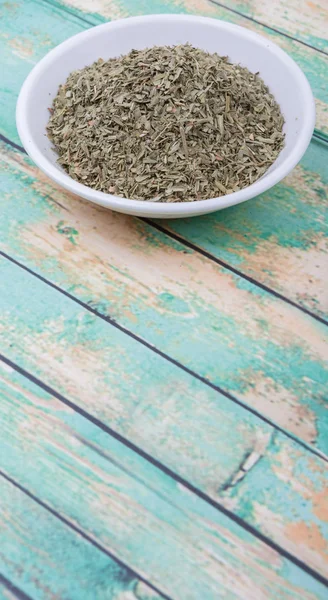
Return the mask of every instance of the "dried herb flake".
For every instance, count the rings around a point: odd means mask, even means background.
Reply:
[[[51,108],[47,132],[59,156],[58,162],[74,179],[94,189],[128,198],[166,202],[192,201],[219,196],[242,189],[256,181],[273,163],[284,145],[283,118],[277,103],[260,77],[242,66],[230,63],[228,58],[205,52],[188,44],[172,47],[155,47],[145,50],[131,51],[128,55],[106,61],[100,59],[92,65],[70,74],[65,84],[60,86]]]

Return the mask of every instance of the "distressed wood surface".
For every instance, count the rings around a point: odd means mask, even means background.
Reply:
[[[53,598],[65,600],[102,600],[106,598],[114,600],[160,600],[164,598],[138,578],[131,570],[118,563],[65,524],[6,479],[0,475],[0,529],[1,533],[0,556],[0,598],[18,598],[17,590],[31,598],[46,600]],[[4,387],[3,372],[5,365],[1,364],[2,392],[6,400],[16,403],[20,393],[24,394],[28,410],[33,410],[29,400],[33,393],[26,382],[22,389],[18,377],[11,374]],[[32,416],[30,412],[26,422],[21,424],[25,428]],[[44,404],[45,398],[41,396],[38,400]]]
[[[328,27],[328,5],[327,0],[288,0],[288,2],[281,0],[244,0],[222,0],[222,4],[268,26],[295,38],[318,49],[328,53],[328,39],[327,35]],[[221,0],[210,0],[215,3]]]
[[[73,301],[7,260],[0,258],[1,280],[6,282],[1,297],[2,326],[0,336],[2,352],[18,365],[62,394],[77,406],[95,417],[183,479],[248,523],[324,575],[327,571],[327,516],[324,509],[317,511],[316,505],[327,484],[327,462],[275,430],[272,426],[177,367],[110,324],[104,322]],[[304,472],[304,494],[299,482],[300,472]]]
[[[298,166],[280,183],[251,201],[235,207],[196,219],[188,219],[165,222],[159,222],[160,226],[171,231],[220,260],[225,262],[244,275],[253,279],[326,320],[328,319],[328,297],[327,282],[328,260],[328,217],[327,213],[328,199],[328,145],[313,138],[308,150]]]
[[[212,4],[206,0],[161,0],[154,3],[150,0],[139,2],[132,0],[98,0],[94,4],[94,13],[88,12],[89,0],[68,0],[65,5],[53,0],[19,0],[13,4],[1,0],[2,33],[0,37],[0,51],[8,68],[5,69],[0,82],[1,95],[0,114],[0,126],[2,133],[19,144],[19,140],[14,123],[15,102],[20,88],[29,71],[51,48],[78,32],[110,19],[133,15],[156,12],[187,12],[191,14],[201,14],[236,23],[264,35],[279,45],[292,56],[304,71],[308,78],[316,100],[317,115],[316,128],[328,132],[328,92],[326,84],[328,69],[328,57],[266,28],[251,22],[242,16],[236,15],[224,8]],[[34,14],[38,15],[37,21]]]
[[[8,472],[33,494],[39,493],[41,483],[43,502],[71,522],[88,536],[96,538],[103,548],[117,555],[145,577],[150,577],[159,588],[174,598],[242,599],[255,597],[259,600],[275,599],[306,600],[327,597],[324,586],[214,508],[190,492],[125,446],[15,372],[9,372],[6,365],[1,378],[2,396],[1,409],[6,415],[6,436],[1,435],[0,444],[4,471]],[[25,466],[26,454],[29,458],[29,470]]]
[[[190,242],[210,252],[219,259],[226,261],[247,276],[251,277],[323,318],[328,318],[328,295],[324,281],[327,268],[327,218],[323,215],[324,206],[327,201],[328,176],[327,171],[328,145],[317,140],[312,143],[301,163],[283,182],[251,202],[195,220],[181,220],[165,224],[166,229],[170,228]],[[19,143],[14,121],[15,103],[19,88],[25,76],[36,61],[53,46],[87,25],[75,16],[64,12],[42,1],[37,7],[43,27],[42,33],[35,28],[33,2],[27,0],[22,4],[15,4],[15,19],[16,37],[11,33],[13,16],[6,3],[3,8],[3,20],[6,30],[3,35],[2,49],[6,64],[3,80],[4,93],[1,100],[0,123],[2,133],[14,142]],[[120,14],[109,4],[96,5],[106,16],[112,10],[112,17],[127,14],[122,10]],[[328,79],[327,57],[322,57],[321,86],[327,91],[324,81]],[[90,23],[99,22],[100,16],[93,15]],[[85,14],[73,9],[80,18]],[[309,55],[308,62],[313,64]]]
[[[55,6],[68,7],[78,17],[86,18],[90,24],[97,24],[112,19],[128,16],[143,14],[168,12],[175,13],[183,12],[191,14],[197,14],[232,22],[247,28],[263,35],[280,46],[284,50],[296,61],[305,73],[309,80],[315,97],[317,114],[316,127],[328,134],[328,92],[326,84],[328,69],[328,56],[288,38],[271,29],[257,23],[253,23],[243,16],[234,14],[222,5],[217,5],[205,0],[158,0],[154,2],[150,0],[144,0],[140,3],[133,0],[99,0],[94,7],[95,12],[90,13],[89,0],[43,0],[50,2]]]
[[[320,600],[328,596],[321,579],[328,576],[328,506],[326,389],[327,328],[320,321],[328,316],[325,282],[327,269],[327,146],[316,138],[299,166],[285,181],[254,201],[207,217],[167,223],[146,223],[94,207],[56,188],[24,155],[3,144],[0,149],[2,167],[0,229],[1,247],[18,265],[5,258],[0,260],[1,349],[7,357],[1,368],[0,405],[2,428],[0,439],[1,468],[27,490],[20,490],[0,477],[0,599],[34,600],[46,598],[112,598],[118,600],[160,600],[153,586],[174,600],[260,599]],[[64,0],[23,0],[0,3],[2,23],[0,45],[3,66],[0,83],[0,133],[13,145],[20,144],[13,119],[19,87],[33,65],[56,44],[90,26],[118,17],[155,12],[185,12],[208,15],[237,23],[264,34],[288,52],[307,74],[317,100],[317,128],[328,133],[327,61],[323,20],[311,19],[292,1],[283,16],[277,9],[280,4],[227,0],[226,7],[203,0]],[[62,560],[66,571],[59,577],[53,569]],[[286,32],[298,41],[272,31],[272,27]],[[70,557],[64,562],[63,547]],[[124,562],[119,567],[112,556]]]
[[[163,352],[306,442],[328,454],[327,419],[325,401],[328,373],[325,363],[327,328],[302,312],[172,239],[140,220],[113,213],[80,200],[59,189],[40,173],[24,155],[2,145],[0,152],[2,179],[1,187],[5,202],[0,224],[0,249],[106,316],[110,317]],[[207,238],[201,219],[194,219],[190,225],[202,240]],[[322,213],[315,207],[312,223]]]
[[[15,585],[0,574],[0,600],[31,600],[31,598],[21,590],[15,586]]]

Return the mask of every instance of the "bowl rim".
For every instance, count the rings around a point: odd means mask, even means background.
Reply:
[[[157,14],[124,18],[95,26],[72,36],[47,53],[35,66],[25,80],[18,97],[16,108],[16,123],[19,135],[23,145],[28,154],[40,169],[57,183],[69,191],[92,202],[117,211],[135,214],[139,212],[146,216],[155,214],[160,217],[171,216],[176,217],[211,212],[243,202],[266,191],[284,178],[296,165],[302,157],[311,140],[315,123],[315,104],[311,88],[305,75],[293,59],[277,45],[259,34],[235,24],[217,19],[192,15],[176,14]],[[308,114],[300,132],[294,147],[288,157],[278,167],[249,186],[239,191],[222,196],[208,199],[173,203],[163,203],[151,201],[129,199],[95,190],[76,181],[53,164],[38,148],[33,139],[33,133],[30,129],[27,117],[27,105],[35,82],[45,69],[49,68],[54,61],[73,47],[87,41],[98,34],[100,30],[110,30],[123,28],[128,24],[135,24],[155,21],[174,21],[189,22],[194,21],[198,23],[209,24],[218,28],[237,32],[240,36],[254,41],[259,45],[265,46],[275,55],[284,62],[297,79]]]

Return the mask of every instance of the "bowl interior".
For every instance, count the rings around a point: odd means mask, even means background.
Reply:
[[[223,22],[210,19],[185,16],[162,15],[128,19],[95,27],[68,40],[47,55],[36,68],[25,92],[24,107],[25,135],[48,163],[59,172],[63,170],[56,164],[56,156],[46,135],[46,127],[49,116],[48,110],[57,91],[59,84],[64,83],[70,72],[90,64],[99,58],[106,59],[124,54],[133,49],[142,49],[156,45],[174,45],[188,42],[197,47],[226,56],[234,63],[239,63],[253,72],[258,71],[280,105],[285,121],[286,144],[277,160],[261,179],[264,180],[290,157],[304,131],[309,115],[309,94],[304,94],[304,85],[308,85],[304,76],[291,59],[271,42],[245,29]]]

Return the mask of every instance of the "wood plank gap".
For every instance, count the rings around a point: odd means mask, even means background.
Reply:
[[[140,218],[146,223],[180,243],[226,269],[260,288],[306,314],[323,324],[328,326],[328,320],[315,314],[311,311],[280,293],[274,290],[250,276],[246,274],[222,260],[214,256],[205,250],[175,233],[167,229],[151,219],[145,218]]]
[[[328,135],[321,131],[322,130],[314,129],[313,137],[325,143],[328,143]]]
[[[17,587],[0,573],[0,584],[2,584],[7,590],[11,592],[12,596],[13,594],[17,600],[33,600],[32,598]],[[8,479],[7,476],[6,479]]]
[[[301,44],[315,51],[328,56],[328,52],[318,48],[302,40],[288,34],[282,31],[267,24],[261,22],[255,19],[236,9],[234,9],[216,0],[208,0],[208,2],[218,6],[228,11],[238,15],[250,21],[274,32],[293,41]],[[91,26],[95,26],[95,24],[87,19],[70,10],[64,6],[51,2],[51,0],[41,0],[45,3],[55,7],[60,10],[64,11]]]
[[[328,137],[325,133],[320,131],[320,130],[315,129],[313,134],[313,138],[317,139],[327,144],[328,144]]]
[[[215,263],[263,290],[277,298],[299,310],[321,323],[328,326],[328,320],[323,318],[289,298],[258,281],[254,278],[244,273],[221,259],[220,259],[198,246],[166,228],[160,225],[156,222],[147,218],[136,217],[157,230],[185,246],[200,254]],[[8,138],[0,133],[0,140],[26,155],[27,153],[24,148],[8,139]],[[317,138],[322,142],[328,143],[328,137],[318,131],[312,135]]]
[[[68,292],[7,254],[0,250],[0,256],[11,262],[24,270],[81,306],[86,310],[133,339],[172,364],[190,375],[212,389],[248,411],[270,426],[320,458],[328,463],[328,456],[313,446],[309,445],[296,436],[289,432],[267,417],[263,415],[255,409],[241,401],[230,393],[199,374],[164,352],[158,348],[120,324],[110,317],[103,314],[88,304],[82,301]],[[0,354],[1,357],[11,365],[11,361]],[[15,363],[13,365],[15,369]]]
[[[55,2],[51,2],[51,0],[40,0],[43,2],[55,8],[60,11],[66,12],[68,14],[92,27],[96,27],[95,23],[83,17],[79,14],[77,13],[65,6],[60,4],[60,5]]]
[[[0,140],[4,141],[3,142],[24,154],[27,155],[27,153],[23,146],[21,146],[12,141],[5,136],[0,133]]]
[[[2,477],[39,505],[50,513],[68,527],[88,542],[113,560],[122,567],[129,570],[133,575],[142,581],[158,594],[159,594],[166,600],[173,600],[173,599],[160,590],[149,581],[121,560],[78,527],[44,502],[15,480],[0,469],[0,476]],[[24,600],[33,600],[21,592],[23,596],[18,596],[19,599]],[[328,579],[327,581],[327,588],[328,586]]]
[[[298,558],[262,533],[225,507],[156,459],[106,425],[98,419],[66,398],[61,394],[21,367],[6,357],[0,354],[0,359],[6,364],[28,379],[33,383],[82,416],[106,433],[111,436],[150,463],[178,483],[225,515],[248,532],[300,568],[328,588],[328,578],[323,576],[303,561]],[[35,496],[0,470],[0,476],[4,477],[14,485],[27,494],[45,508],[87,539],[96,545],[99,549],[104,551],[115,560],[120,561],[100,545],[78,528],[45,504]],[[146,583],[155,589],[150,583],[124,563],[119,563],[127,567]],[[163,595],[163,591],[155,590]]]
[[[302,40],[286,33],[278,29],[251,17],[247,15],[241,11],[232,8],[228,6],[223,3],[216,0],[208,0],[209,3],[216,5],[242,17],[258,25],[259,25],[293,41],[308,47],[313,50],[326,56],[328,56],[328,52],[325,51],[314,46],[309,43]],[[47,2],[49,0],[43,0]]]

